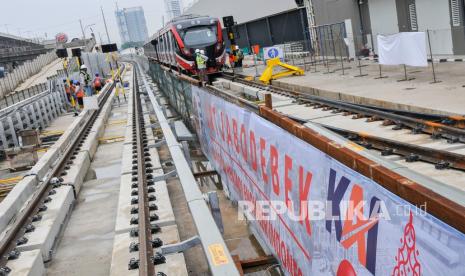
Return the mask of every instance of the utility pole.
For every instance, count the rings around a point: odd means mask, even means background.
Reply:
[[[103,45],[101,33],[99,31],[98,36],[99,34],[100,45]]]
[[[101,7],[101,11],[103,19],[106,32],[108,43],[110,43],[110,38],[108,30],[106,21],[102,5]]]

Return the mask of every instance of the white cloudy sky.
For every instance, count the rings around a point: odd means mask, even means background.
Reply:
[[[117,1],[119,8],[138,6],[143,6],[147,22],[149,33],[152,34],[162,26],[162,16],[165,15],[164,0],[50,0],[0,0],[0,32],[8,32],[15,35],[20,35],[24,37],[44,37],[46,32],[48,38],[53,38],[56,33],[63,32],[67,33],[70,38],[82,36],[79,20],[80,18],[84,25],[96,24],[93,27],[98,39],[100,32],[105,44],[106,40],[105,30],[99,6],[103,7],[109,30],[110,38],[113,42],[120,42],[114,11],[115,11]],[[184,7],[194,0],[183,0]],[[90,36],[90,30],[87,28],[86,36]]]

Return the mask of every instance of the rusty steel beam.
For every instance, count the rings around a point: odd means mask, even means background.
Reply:
[[[159,63],[160,68],[164,70],[165,71],[171,72],[175,78],[186,81],[192,84],[197,86],[201,86],[202,82],[196,79],[184,74],[182,74],[174,70]]]
[[[267,255],[269,256],[263,256],[255,258],[250,259],[240,260],[240,262],[242,269],[254,268],[255,267],[272,264],[276,264],[278,263],[277,259],[273,256],[271,255]]]
[[[197,172],[193,173],[194,177],[197,178],[201,178],[215,175],[219,174],[214,170],[208,170],[210,171],[205,171]]]

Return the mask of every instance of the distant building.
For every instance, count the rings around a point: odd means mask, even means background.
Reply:
[[[168,18],[170,20],[176,17],[181,16],[182,12],[182,4],[181,0],[165,0],[165,7]]]
[[[148,37],[148,33],[146,21],[143,9],[142,7],[135,7],[131,8],[117,9],[115,13],[120,34],[122,44],[130,42],[144,42]]]

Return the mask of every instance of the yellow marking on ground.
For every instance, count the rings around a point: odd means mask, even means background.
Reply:
[[[369,133],[365,132],[358,132],[358,135],[361,137],[371,137],[371,135]]]
[[[5,179],[0,179],[0,184],[14,184],[20,181],[23,177],[21,176],[16,176],[18,177],[13,177]]]
[[[428,121],[424,123],[428,126],[434,127],[438,127],[443,126],[442,124],[434,122]]]
[[[126,136],[107,136],[109,137],[105,137],[99,138],[99,142],[103,144],[107,144],[117,142],[124,141],[125,137]]]
[[[58,131],[43,131],[41,134],[41,136],[59,135],[63,134],[65,132],[61,130],[56,130]]]
[[[116,121],[112,121],[106,124],[106,126],[115,125],[126,124],[127,122],[127,120],[114,120]]]
[[[350,149],[356,152],[358,152],[364,150],[364,147],[361,146],[353,142],[349,142],[345,144],[345,147]]]

